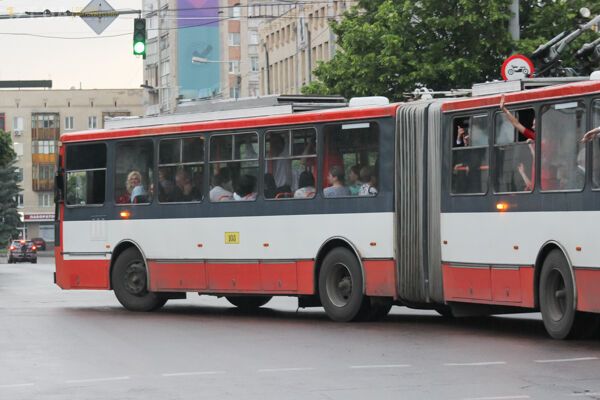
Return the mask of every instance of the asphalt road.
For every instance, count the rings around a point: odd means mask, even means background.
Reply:
[[[121,308],[111,292],[95,291],[62,291],[52,283],[53,260],[41,258],[38,264],[0,264],[0,399],[333,399],[579,399],[600,398],[600,340],[578,341],[557,341],[548,339],[538,314],[468,320],[448,320],[430,312],[395,307],[386,320],[376,323],[345,324],[330,322],[321,309],[296,310],[296,299],[277,298],[255,313],[241,313],[225,300],[190,294],[187,300],[170,301],[162,311],[146,314],[129,312]]]

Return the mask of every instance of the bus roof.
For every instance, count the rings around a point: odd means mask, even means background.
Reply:
[[[539,100],[545,100],[556,99],[587,94],[600,93],[600,81],[594,80],[559,85],[549,86],[541,88],[505,93],[507,104],[511,105],[521,103]],[[498,107],[502,93],[492,95],[481,97],[468,98],[453,100],[443,103],[442,108],[442,112],[453,112],[481,108],[494,106]]]
[[[264,127],[273,127],[289,125],[297,125],[311,123],[329,122],[358,119],[369,119],[395,116],[397,110],[400,104],[392,104],[383,106],[353,107],[332,109],[281,115],[222,120],[203,122],[129,128],[122,129],[83,131],[63,134],[60,139],[63,143],[73,142],[117,139],[198,132],[249,129]]]

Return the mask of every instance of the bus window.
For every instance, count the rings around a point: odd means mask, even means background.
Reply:
[[[562,190],[582,190],[585,183],[585,145],[580,141],[585,132],[586,124],[586,117],[585,106],[581,103],[575,101],[544,106],[541,113],[542,119],[541,168],[541,189],[545,191]]]
[[[150,203],[152,199],[153,165],[153,144],[151,140],[134,140],[117,143],[116,148],[115,177],[115,202],[118,204],[145,204]]]
[[[264,196],[268,199],[282,199],[289,198],[304,199],[313,198],[315,194],[316,170],[317,166],[316,159],[316,130],[312,128],[300,128],[302,129],[270,131],[265,134],[265,157],[266,163],[264,181]]]
[[[195,202],[203,200],[203,194],[204,150],[204,137],[188,137],[190,138],[169,139],[161,140],[159,144],[158,187],[158,198],[160,202]]]
[[[244,133],[240,134],[215,135],[210,138],[210,165],[211,187],[209,196],[211,202],[232,201],[252,201],[256,199],[257,193],[258,161],[258,135],[254,133]]]
[[[106,166],[107,166],[106,145],[103,143],[94,143],[92,144],[70,145],[66,147],[66,204],[70,206],[103,205],[105,198]]]
[[[488,138],[489,132],[487,115],[478,115],[476,116],[455,118],[452,125],[452,148],[452,194],[482,194],[487,193],[488,187]]]
[[[377,124],[369,122],[330,125],[325,127],[325,145],[323,179],[323,193],[324,197],[377,196],[379,189],[379,129]]]
[[[494,189],[495,193],[520,192],[532,192],[534,185],[535,151],[535,143],[520,133],[503,112],[498,112],[495,116],[495,125],[494,152],[496,161],[493,175]],[[524,126],[530,129],[534,126],[535,114],[533,109],[524,109],[516,111],[515,118]]]
[[[595,189],[600,189],[600,138],[596,137],[592,142],[593,169],[592,182],[592,187]],[[592,104],[592,128],[600,127],[600,100],[595,100]]]

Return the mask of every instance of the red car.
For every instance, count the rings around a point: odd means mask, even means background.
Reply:
[[[10,245],[8,251],[8,264],[17,262],[28,261],[32,263],[37,263],[37,248],[35,244],[30,240],[14,240]]]
[[[36,245],[37,249],[42,250],[46,250],[46,243],[44,239],[42,238],[32,238],[31,241]]]

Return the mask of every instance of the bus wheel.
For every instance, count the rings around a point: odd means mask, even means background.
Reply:
[[[243,310],[254,310],[259,308],[263,306],[269,302],[272,298],[272,296],[226,296],[226,299],[233,305]]]
[[[336,248],[327,254],[323,262],[319,275],[319,296],[322,304],[328,316],[334,321],[345,322],[356,320],[362,320],[369,314],[370,306],[369,299],[363,293],[363,280],[361,268],[354,254],[347,249],[343,248]]]
[[[159,294],[147,291],[147,277],[145,265],[143,259],[139,253],[135,248],[128,248],[117,258],[111,276],[112,287],[119,302],[127,309],[133,311],[153,311],[160,308],[166,303],[167,299]]]
[[[544,324],[548,333],[552,338],[559,339],[572,338],[580,335],[584,333],[589,319],[587,314],[576,311],[574,283],[570,269],[566,260],[561,251],[557,250],[553,250],[548,255],[543,263],[539,286],[540,300],[540,306]]]

